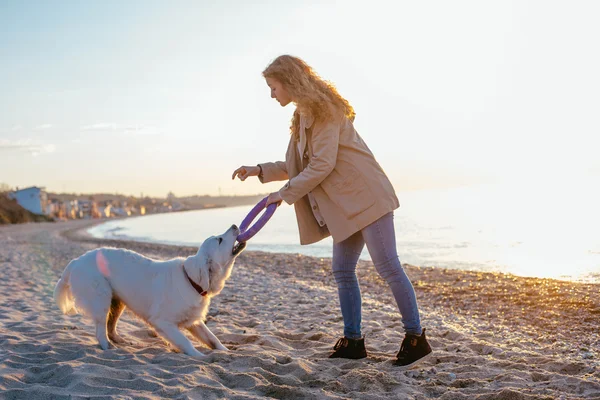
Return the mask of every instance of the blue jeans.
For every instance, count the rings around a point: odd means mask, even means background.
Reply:
[[[356,273],[357,262],[365,244],[377,271],[382,278],[386,280],[390,287],[399,309],[406,334],[421,334],[420,316],[414,289],[401,264],[397,253],[395,231],[393,221],[393,211],[344,240],[333,245],[332,269],[338,288],[339,299],[344,322],[344,337],[355,339],[361,337],[361,295]]]

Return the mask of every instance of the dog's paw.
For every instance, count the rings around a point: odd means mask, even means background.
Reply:
[[[215,346],[215,350],[228,351],[230,351],[227,347],[221,344],[216,347]]]
[[[117,334],[113,334],[115,335],[109,335],[108,337],[113,343],[121,345],[133,345],[134,343],[130,341],[125,339],[119,335]]]
[[[199,351],[194,349],[194,351],[191,351],[187,353],[187,355],[199,359],[203,359],[203,360],[207,358],[207,355]]]
[[[131,346],[135,345],[135,342],[123,338],[123,336],[117,335],[109,335],[108,337],[112,343],[129,346]]]
[[[102,350],[106,350],[113,349],[115,348],[113,344],[108,341],[104,342],[105,341],[101,341],[100,343],[99,341],[99,345]]]

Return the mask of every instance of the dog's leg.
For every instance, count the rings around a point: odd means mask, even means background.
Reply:
[[[171,323],[163,321],[150,321],[154,328],[156,328],[157,332],[161,335],[166,339],[178,349],[184,353],[191,356],[198,357],[204,357],[205,355],[199,351],[195,349],[191,342],[188,339],[179,329],[177,326]]]
[[[107,320],[110,307],[111,295],[112,295],[110,287],[107,281],[99,278],[92,287],[91,290],[87,290],[84,295],[78,295],[79,302],[86,313],[91,317],[95,324],[96,330],[96,337],[100,346],[104,350],[110,349],[110,344],[107,335]]]
[[[107,350],[110,347],[107,336],[107,328],[106,313],[103,318],[94,316],[94,322],[96,326],[96,337],[98,341],[100,346],[103,350]]]
[[[117,344],[131,344],[131,343],[122,338],[116,331],[117,324],[120,317],[125,309],[125,304],[117,298],[113,297],[111,301],[111,304],[108,316],[107,328],[108,330],[108,338],[113,342]]]
[[[200,321],[187,329],[192,333],[192,335],[197,338],[208,346],[213,349],[223,350],[228,351],[228,348],[223,345],[219,340],[209,329],[204,323]]]

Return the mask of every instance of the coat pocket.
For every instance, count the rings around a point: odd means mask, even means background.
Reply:
[[[322,182],[321,186],[325,192],[330,198],[342,211],[347,218],[352,218],[369,208],[375,203],[375,199],[372,194],[362,174],[352,166],[348,165],[344,169],[348,172],[343,175],[335,170]]]

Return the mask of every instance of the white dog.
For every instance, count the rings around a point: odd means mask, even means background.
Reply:
[[[228,350],[203,322],[207,313],[211,297],[219,294],[231,273],[235,258],[245,249],[245,243],[235,244],[239,231],[238,226],[234,225],[222,235],[211,237],[204,241],[195,256],[164,261],[153,260],[129,250],[113,248],[100,248],[86,253],[68,264],[56,285],[54,292],[55,301],[62,312],[68,315],[79,312],[93,319],[96,326],[96,337],[102,349],[108,349],[110,340],[115,343],[128,343],[116,333],[117,321],[126,307],[149,324],[179,350],[190,356],[202,357],[203,353],[197,350],[179,329],[186,328],[195,337],[213,349]]]

